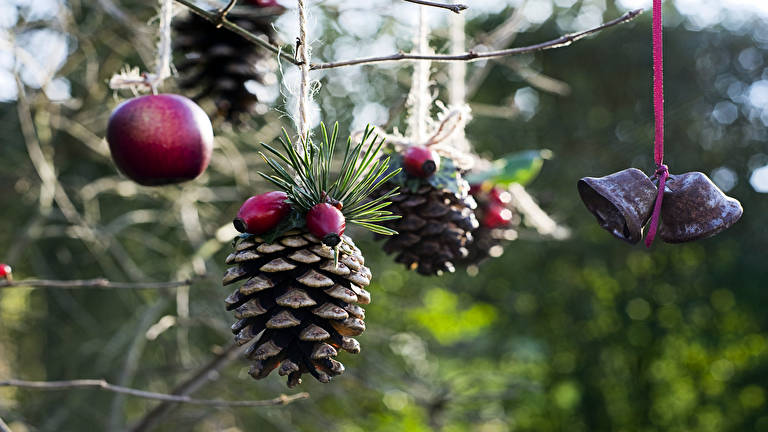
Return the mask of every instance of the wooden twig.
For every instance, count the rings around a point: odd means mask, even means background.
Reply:
[[[464,10],[468,9],[468,6],[463,4],[447,4],[424,0],[404,0],[408,2],[428,6],[440,8],[449,10],[457,14],[461,13]]]
[[[29,381],[12,379],[0,381],[0,387],[14,387],[49,391],[91,388],[147,399],[157,400],[175,403],[181,403],[217,407],[253,407],[286,405],[296,401],[309,398],[309,394],[305,392],[289,395],[281,395],[275,398],[266,400],[245,400],[233,401],[216,399],[212,400],[194,399],[187,396],[173,395],[151,392],[114,385],[104,380],[94,379],[89,379],[58,381]]]
[[[228,4],[223,8],[218,11],[218,23],[216,23],[216,27],[219,28],[224,24],[224,20],[229,12],[234,8],[237,2],[237,0],[230,0]]]
[[[575,33],[564,35],[556,39],[528,46],[485,52],[477,52],[471,51],[461,54],[439,55],[410,54],[402,52],[386,56],[371,57],[327,63],[315,64],[311,66],[311,70],[328,69],[348,66],[399,61],[416,61],[423,60],[437,62],[465,61],[470,62],[491,58],[495,58],[516,55],[538,51],[565,47],[587,36],[613,26],[630,21],[642,13],[644,9],[637,9],[626,13],[620,17],[593,28]]]
[[[0,281],[0,289],[18,287],[54,288],[61,289],[86,288],[109,289],[131,289],[135,290],[176,288],[190,285],[201,278],[166,282],[113,282],[103,278],[80,280],[48,280],[36,279],[16,280],[10,281],[4,280]]]
[[[4,422],[2,418],[0,418],[0,432],[12,432],[9,426]]]
[[[187,396],[198,390],[206,384],[218,377],[217,371],[234,360],[243,351],[244,347],[232,344],[217,355],[207,363],[200,368],[189,378],[175,387],[171,393],[175,395]],[[171,410],[175,405],[167,401],[163,401],[145,415],[132,427],[131,432],[146,432],[152,430]]]

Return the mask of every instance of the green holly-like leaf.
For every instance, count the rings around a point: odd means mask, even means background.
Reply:
[[[293,211],[290,218],[286,218],[284,232],[304,225],[304,217],[311,208],[320,203],[341,203],[346,222],[354,223],[377,233],[389,235],[397,233],[379,223],[401,217],[383,209],[390,204],[388,199],[398,193],[396,188],[375,199],[368,199],[373,192],[399,173],[399,168],[391,170],[389,158],[378,158],[384,140],[373,135],[374,129],[367,126],[360,144],[352,144],[351,138],[347,139],[340,167],[333,167],[332,161],[338,138],[338,122],[334,126],[329,136],[325,124],[321,123],[322,140],[318,147],[311,139],[304,139],[304,151],[301,155],[294,146],[285,130],[280,141],[282,151],[267,144],[261,143],[267,151],[260,154],[274,174],[258,173],[263,177],[287,193]],[[273,240],[280,234],[271,232]]]
[[[456,194],[460,192],[460,185],[461,177],[453,160],[445,157],[441,157],[440,162],[440,169],[433,175],[425,179],[408,176],[403,168],[403,157],[399,154],[394,154],[390,156],[390,170],[400,169],[399,173],[392,177],[392,182],[398,185],[402,189],[408,190],[414,192],[423,186],[428,184],[438,189],[446,189]]]
[[[470,184],[478,184],[486,182],[501,186],[507,186],[513,183],[517,183],[525,186],[536,178],[540,172],[543,165],[543,161],[552,157],[552,152],[548,150],[530,150],[507,155],[500,159],[493,161],[491,169],[480,172],[473,172],[467,175],[467,179]]]

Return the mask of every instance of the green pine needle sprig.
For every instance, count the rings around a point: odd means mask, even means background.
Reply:
[[[295,149],[285,129],[280,140],[281,149],[262,143],[267,152],[261,152],[261,156],[272,170],[272,174],[258,173],[264,178],[286,192],[293,207],[304,215],[317,204],[337,201],[343,204],[342,210],[347,222],[354,223],[379,234],[389,235],[398,234],[394,230],[384,227],[379,223],[401,217],[384,210],[390,203],[388,199],[397,194],[397,188],[391,190],[381,196],[374,199],[369,198],[373,192],[399,173],[400,169],[389,172],[390,159],[378,157],[385,140],[373,135],[374,127],[367,126],[360,144],[353,144],[351,138],[347,139],[340,167],[334,171],[333,156],[338,142],[338,123],[335,123],[333,129],[329,135],[325,124],[321,123],[322,140],[318,147],[311,139],[306,139],[303,156]]]

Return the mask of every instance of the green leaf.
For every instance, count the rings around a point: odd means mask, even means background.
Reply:
[[[507,186],[513,183],[517,183],[524,186],[528,184],[536,178],[540,172],[543,165],[543,161],[552,157],[552,151],[546,150],[531,150],[514,153],[497,160],[492,163],[492,168],[486,171],[480,172],[473,172],[466,175],[467,181],[471,184],[477,184],[485,182],[489,182],[501,186]]]

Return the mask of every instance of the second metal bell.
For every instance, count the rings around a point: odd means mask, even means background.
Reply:
[[[633,244],[639,242],[642,237],[642,229],[650,217],[657,193],[657,188],[647,175],[635,168],[630,168],[601,178],[585,177],[578,181],[578,191],[587,208],[595,215],[599,224],[616,237]]]
[[[696,240],[712,236],[726,229],[738,221],[743,212],[741,204],[736,200],[725,195],[705,174],[698,172],[692,172],[683,174],[670,176],[666,182],[661,212],[661,223],[659,227],[659,236],[667,243],[678,243]]]

